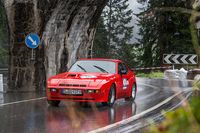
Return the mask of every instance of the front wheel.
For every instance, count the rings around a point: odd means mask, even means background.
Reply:
[[[135,83],[132,87],[131,94],[131,96],[124,99],[127,101],[131,101],[130,100],[134,101],[136,97],[136,84]]]
[[[59,100],[47,100],[48,104],[55,107],[58,107],[60,102]]]
[[[107,105],[111,107],[113,106],[116,98],[115,99],[116,94],[115,93],[115,88],[113,84],[110,89],[110,91],[108,97],[108,101],[106,102],[101,103],[104,105]]]
[[[85,108],[88,107],[89,107],[89,103],[85,102],[80,102],[79,104],[80,106]]]

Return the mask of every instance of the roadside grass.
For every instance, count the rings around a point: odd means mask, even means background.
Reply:
[[[163,121],[157,125],[153,125],[146,129],[145,128],[145,132],[156,133],[199,133],[200,131],[200,80],[193,82],[193,92],[192,96],[189,100],[184,102],[181,107],[173,111],[171,111],[165,114],[165,120]]]
[[[163,78],[164,77],[164,73],[159,71],[157,72],[151,72],[147,74],[145,73],[136,73],[136,76],[139,77],[152,78]]]

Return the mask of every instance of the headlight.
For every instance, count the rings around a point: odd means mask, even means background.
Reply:
[[[98,78],[96,76],[92,75],[83,75],[81,76],[79,77],[84,79],[87,78]]]
[[[58,92],[58,89],[52,88],[49,90],[54,93]]]

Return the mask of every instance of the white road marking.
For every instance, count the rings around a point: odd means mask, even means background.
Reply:
[[[159,87],[158,87],[151,85],[143,83],[138,83],[138,85],[143,85],[154,89],[158,89],[159,90],[163,88]]]
[[[10,105],[21,103],[33,101],[42,100],[47,98],[45,97],[39,97],[41,98],[36,98],[32,99],[24,100],[13,102],[8,103],[0,104],[0,107]]]
[[[137,130],[147,126],[150,125],[155,124],[154,120],[153,122],[152,119],[152,118],[149,118],[145,121],[139,122],[133,125],[130,125],[124,128],[118,130],[118,133],[131,133],[137,131]],[[157,119],[155,118],[158,117],[157,118],[162,116],[168,112],[175,109],[179,106],[185,101],[189,98],[188,97],[193,93],[191,91],[185,98],[180,101],[177,105],[166,111],[160,113],[162,114],[157,116],[155,117],[153,117],[153,119]]]
[[[182,103],[188,99],[191,94],[192,96],[192,92],[188,93],[190,94],[186,94],[188,95],[180,101],[179,104],[178,104],[172,108],[170,109],[166,112],[164,113],[166,113],[173,110],[177,108],[182,104],[184,104]]]
[[[182,91],[178,92],[170,97],[166,99],[158,104],[144,111],[139,114],[133,116],[129,118],[118,122],[104,127],[88,132],[91,133],[106,132],[108,130],[118,126],[127,124],[127,123],[131,122],[140,118],[146,114],[147,114],[153,111],[154,110],[158,109],[158,108],[167,103],[180,94],[184,92],[185,91]]]

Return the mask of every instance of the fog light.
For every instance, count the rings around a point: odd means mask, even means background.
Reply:
[[[96,90],[96,93],[100,93],[100,90]]]
[[[85,90],[85,93],[99,93],[101,91],[99,90]]]
[[[95,90],[85,90],[86,93],[95,93]]]

